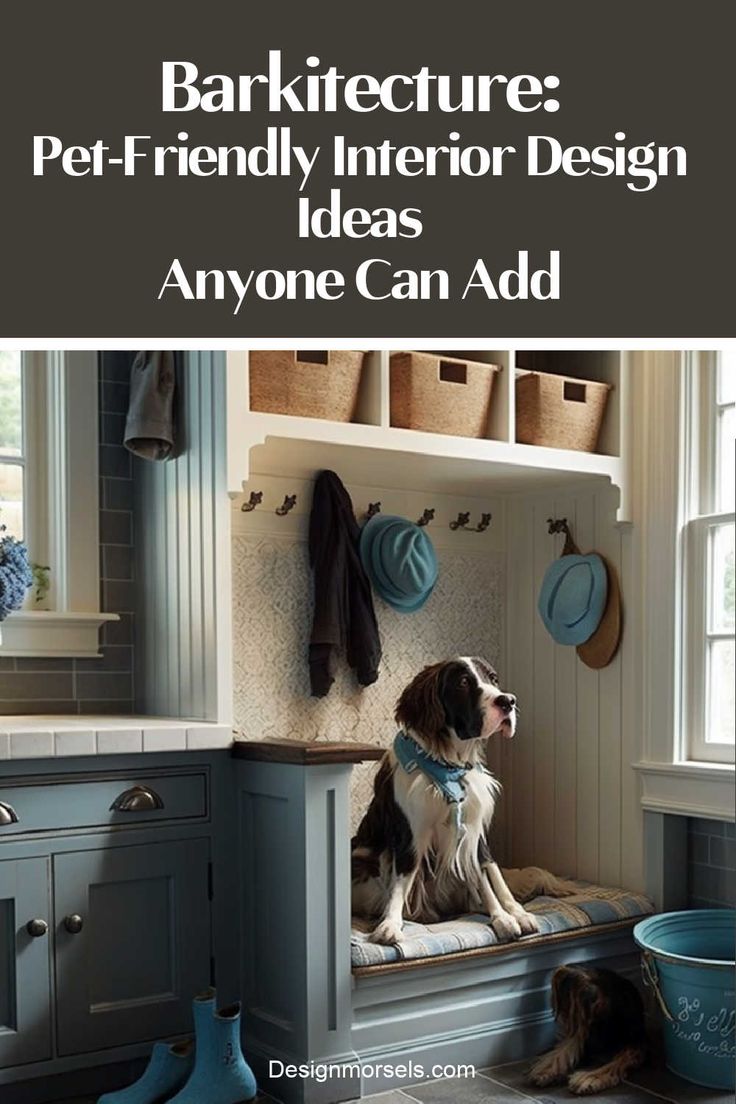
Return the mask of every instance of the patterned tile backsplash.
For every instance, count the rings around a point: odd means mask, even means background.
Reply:
[[[378,681],[372,686],[360,689],[346,663],[341,663],[336,682],[325,699],[310,698],[307,658],[312,606],[311,576],[306,545],[302,541],[236,536],[233,543],[234,722],[247,738],[281,738],[349,740],[388,745],[395,734],[394,707],[400,692],[415,673],[429,663],[454,654],[482,654],[501,667],[503,632],[503,562],[501,554],[474,555],[440,551],[441,570],[437,586],[427,605],[416,614],[401,615],[375,599],[383,646],[383,658]],[[353,803],[355,816],[368,802],[375,766],[366,764],[354,771]]]
[[[102,631],[102,655],[101,659],[0,658],[0,715],[41,713],[72,714],[106,713],[127,714],[133,712],[133,615],[134,603],[132,507],[133,487],[130,455],[122,445],[125,416],[127,409],[131,353],[103,353],[101,357],[100,375],[99,500],[101,605],[103,611],[120,613],[120,621],[106,624]]]
[[[736,907],[736,827],[733,822],[725,822],[699,818],[688,818],[688,902],[690,907],[699,908],[721,907],[725,906]]]

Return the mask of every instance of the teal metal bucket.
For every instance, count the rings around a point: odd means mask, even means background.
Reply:
[[[708,1088],[733,1090],[735,1082],[736,1040],[736,1002],[734,971],[736,967],[736,909],[712,909],[666,913],[643,920],[634,927],[634,939],[643,951],[642,964],[645,983],[653,989],[665,1020],[665,1048],[667,1068],[682,1078]]]

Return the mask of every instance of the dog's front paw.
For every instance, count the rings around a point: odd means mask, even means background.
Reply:
[[[380,944],[387,945],[394,945],[400,942],[402,938],[402,929],[401,924],[396,924],[392,919],[383,919],[377,926],[369,936],[369,941]]]
[[[540,926],[537,917],[524,909],[520,909],[512,914],[518,923],[523,935],[536,934],[540,932]]]
[[[519,938],[522,933],[522,929],[516,918],[507,912],[501,912],[491,916],[491,925],[499,940],[506,941]]]
[[[539,1087],[545,1087],[565,1080],[569,1068],[566,1060],[556,1051],[552,1052],[541,1057],[532,1067],[527,1075],[528,1082]]]
[[[608,1075],[602,1075],[597,1071],[588,1071],[583,1070],[573,1073],[568,1080],[568,1088],[574,1095],[589,1095],[598,1093],[619,1083],[619,1078]]]

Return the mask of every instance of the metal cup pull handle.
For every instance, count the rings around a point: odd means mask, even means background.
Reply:
[[[18,823],[19,819],[14,809],[10,804],[0,801],[0,826],[6,826],[14,823]]]
[[[112,803],[109,811],[128,812],[139,812],[164,809],[163,799],[153,789],[140,785],[136,785],[121,793]]]

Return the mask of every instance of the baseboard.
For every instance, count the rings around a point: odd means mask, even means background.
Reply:
[[[25,1081],[19,1081],[0,1087],[0,1099],[3,1104],[53,1104],[57,1101],[69,1101],[84,1097],[96,1097],[101,1094],[119,1089],[132,1083],[140,1076],[148,1062],[148,1058],[139,1058],[102,1066],[96,1066],[41,1076]]]
[[[282,1104],[334,1104],[355,1099],[361,1096],[362,1070],[355,1052],[309,1059],[299,1058],[249,1040],[248,1047],[248,1058],[254,1072],[260,1090],[267,1093]],[[290,1075],[289,1067],[298,1069],[298,1076]]]
[[[470,1030],[450,1031],[402,1044],[361,1052],[358,1056],[362,1072],[362,1096],[453,1075],[448,1067],[473,1066],[476,1070],[529,1057],[549,1047],[554,1039],[554,1022],[550,1010],[477,1026]]]

